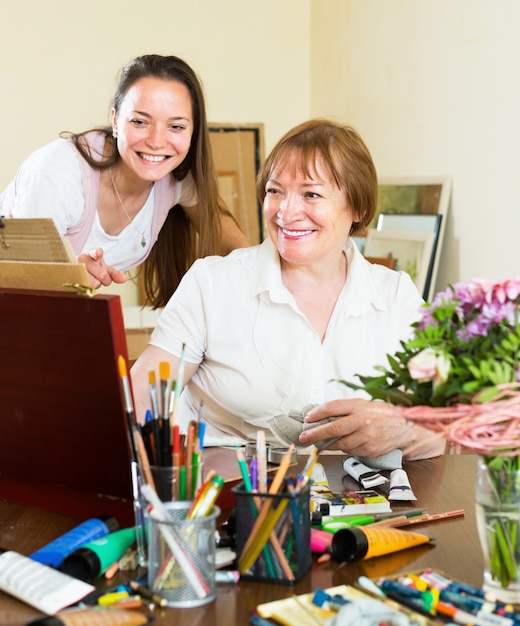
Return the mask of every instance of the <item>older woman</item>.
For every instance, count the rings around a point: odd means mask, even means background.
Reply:
[[[440,454],[439,442],[418,444],[425,431],[391,415],[388,405],[360,398],[348,399],[355,393],[335,380],[355,378],[356,373],[369,373],[399,347],[400,340],[407,337],[422,301],[409,275],[367,263],[348,236],[365,228],[375,213],[377,194],[377,175],[367,147],[354,129],[328,120],[311,120],[292,129],[278,143],[264,164],[257,183],[269,236],[261,245],[233,252],[225,258],[209,257],[194,264],[165,308],[147,347],[132,369],[137,415],[142,419],[149,404],[147,384],[149,370],[155,370],[160,361],[169,361],[174,378],[185,343],[185,390],[182,394],[179,415],[182,427],[195,416],[203,399],[208,443],[237,443],[254,438],[259,429],[265,429],[268,441],[275,439],[268,422],[273,416],[286,415],[310,405],[319,405],[305,418],[307,422],[337,417],[299,435],[302,446],[335,438],[330,447],[353,455],[376,456],[400,447],[408,459]]]

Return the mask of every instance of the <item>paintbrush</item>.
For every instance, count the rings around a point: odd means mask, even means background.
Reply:
[[[178,371],[175,383],[174,399],[172,415],[171,422],[172,420],[172,426],[176,424],[177,420],[178,408],[179,404],[180,396],[182,392],[183,384],[184,373],[185,363],[185,343],[183,343],[181,353]]]
[[[154,444],[153,448],[154,448],[155,457],[152,461],[154,465],[162,465],[161,431],[160,426],[160,417],[158,397],[155,371],[149,371],[149,393],[151,401],[153,419],[152,422],[152,428]]]
[[[159,364],[160,385],[161,403],[161,414],[162,418],[161,431],[161,438],[162,448],[161,452],[163,465],[167,465],[171,454],[170,417],[169,419],[170,409],[170,394],[171,387],[169,379],[170,377],[170,363],[162,360]]]
[[[148,385],[151,404],[152,415],[154,419],[158,419],[160,414],[159,411],[159,407],[157,390],[156,379],[156,374],[153,370],[148,373]]]
[[[128,422],[130,437],[129,436],[133,459],[141,465],[145,476],[145,480],[154,488],[154,482],[151,474],[147,452],[136,420],[134,407],[129,380],[127,374],[127,366],[124,358],[120,354],[118,361],[119,372],[122,385],[126,415]]]

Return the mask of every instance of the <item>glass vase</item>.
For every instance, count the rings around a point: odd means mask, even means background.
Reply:
[[[476,521],[484,558],[484,589],[493,593],[496,598],[507,603],[520,603],[520,457],[493,457],[483,456],[478,459],[476,490]]]

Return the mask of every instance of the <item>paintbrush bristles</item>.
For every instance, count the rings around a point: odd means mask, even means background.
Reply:
[[[169,379],[170,373],[170,362],[161,361],[159,364],[160,380],[161,406],[161,415],[164,419],[169,417],[169,409],[170,399],[169,401],[170,391]]]
[[[161,361],[159,364],[159,374],[160,378],[162,381],[166,381],[169,379],[170,375],[170,364],[169,362]]]
[[[125,360],[123,356],[119,354],[118,361],[118,365],[120,377],[122,378],[127,376],[127,368]]]
[[[150,370],[148,375],[149,385],[149,391],[152,408],[152,414],[155,420],[159,418],[159,408],[157,391],[156,382],[156,375],[154,370]]]

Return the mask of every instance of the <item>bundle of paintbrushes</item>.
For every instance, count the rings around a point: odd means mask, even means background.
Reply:
[[[131,442],[135,459],[145,482],[152,484],[162,501],[177,500],[192,500],[202,481],[203,466],[202,455],[205,424],[202,420],[202,401],[196,420],[190,421],[186,434],[181,434],[177,419],[179,401],[182,391],[182,384],[184,373],[184,357],[185,347],[183,347],[176,381],[170,379],[170,364],[166,362],[159,362],[159,384],[154,370],[149,373],[149,389],[151,408],[147,412],[144,425],[140,425],[136,422],[124,358],[120,357],[119,364],[128,419],[132,438]]]

